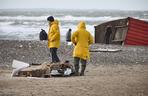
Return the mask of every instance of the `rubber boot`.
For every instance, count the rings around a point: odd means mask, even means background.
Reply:
[[[80,76],[84,76],[84,73],[86,68],[86,64],[82,64],[81,67],[81,71]]]
[[[76,57],[74,57],[74,63],[75,71],[74,76],[79,76],[79,61],[80,59]]]
[[[79,76],[79,65],[77,64],[73,65],[75,66],[75,74],[73,75],[78,76]]]

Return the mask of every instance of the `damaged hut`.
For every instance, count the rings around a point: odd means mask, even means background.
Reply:
[[[142,45],[147,46],[148,44],[148,22],[146,21],[141,20],[132,18],[131,17],[127,17],[129,18],[120,19],[112,21],[106,22],[97,26],[95,26],[95,43],[110,44],[127,45]]]

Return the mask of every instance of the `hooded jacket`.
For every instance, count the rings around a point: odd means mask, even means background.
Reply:
[[[49,24],[48,38],[48,48],[59,48],[60,44],[60,35],[59,22],[56,20],[55,20]]]
[[[78,27],[77,31],[74,32],[71,37],[72,43],[75,45],[73,53],[73,57],[78,57],[85,60],[89,58],[90,57],[89,50],[89,45],[93,43],[93,38],[91,34],[86,29],[85,23],[82,21],[78,24],[78,25],[77,29]]]

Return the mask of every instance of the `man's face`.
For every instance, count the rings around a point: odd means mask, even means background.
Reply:
[[[49,25],[51,25],[51,23],[52,22],[48,21]]]

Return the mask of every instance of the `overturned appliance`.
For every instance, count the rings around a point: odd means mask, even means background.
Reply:
[[[27,77],[45,77],[45,78],[53,76],[70,76],[74,73],[73,66],[73,65],[68,62],[70,61],[66,61],[63,63],[59,63],[51,64],[47,63],[39,64],[31,64],[25,63],[21,61],[15,60],[13,60],[13,62],[12,67],[14,68],[12,74],[12,76]]]
[[[95,43],[110,44],[127,45],[138,45],[147,46],[148,44],[148,22],[146,21],[141,20],[129,17],[127,18],[125,18],[111,21],[103,23],[99,25],[95,26]]]

